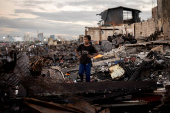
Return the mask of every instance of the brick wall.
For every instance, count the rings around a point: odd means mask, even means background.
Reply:
[[[88,28],[87,35],[90,35],[92,40],[97,41],[101,40],[100,39],[100,32],[99,28],[95,27],[97,28]],[[113,30],[109,30],[105,29],[106,30],[102,30],[101,36],[102,40],[107,40],[108,36],[112,36],[113,34]],[[112,27],[112,29],[113,29],[113,28]]]
[[[112,36],[113,34],[113,30],[103,30],[103,32],[101,36],[102,38],[102,40],[107,40],[108,36]]]
[[[154,18],[151,19],[149,19],[149,20],[138,23],[132,24],[128,26],[119,26],[115,26],[115,29],[119,29],[120,30],[116,31],[118,35],[120,32],[120,34],[124,33],[122,34],[126,34],[125,27],[126,27],[127,31],[127,33],[129,33],[134,36],[135,34],[135,38],[138,39],[140,37],[146,37],[150,36],[150,35],[155,33],[156,29],[156,28],[159,24],[159,28],[160,30],[162,25],[161,20],[158,21],[157,19],[156,22]],[[92,40],[97,41],[101,40],[100,39],[100,33],[99,28],[95,27],[97,28],[88,28],[88,31],[86,31],[87,35],[90,35],[92,39]],[[102,40],[107,40],[108,36],[112,36],[113,34],[113,30],[106,30],[107,28],[105,30],[101,30],[104,32],[101,35]]]
[[[100,38],[99,29],[97,29],[89,28],[87,32],[88,33],[86,34],[91,36],[91,40],[98,41],[99,41]]]
[[[127,35],[129,33],[134,36],[135,34],[134,25],[136,24],[130,24],[132,25],[128,25],[127,28]]]
[[[103,27],[101,28],[102,30],[101,36],[102,40],[107,40],[108,36],[112,36],[114,33],[119,34],[126,34],[125,27],[127,30],[127,34],[129,33],[134,36],[134,24],[130,24],[132,25],[125,25],[119,26],[115,26],[114,29],[118,29],[119,30],[115,30],[113,34],[113,27]],[[86,28],[85,35],[90,35],[92,40],[97,41],[101,40],[100,39],[100,29],[97,27],[90,28],[89,26],[88,31]]]
[[[162,18],[161,18],[157,20],[157,25],[156,23],[157,27],[157,30],[160,31],[162,30]]]
[[[148,27],[147,32],[148,30],[147,35],[147,36],[151,36],[150,35],[155,33],[156,29],[156,21],[153,19],[149,19],[148,22]]]
[[[113,36],[114,33],[119,34],[126,34],[125,27],[127,30],[127,35],[129,33],[134,36],[134,24],[130,24],[132,25],[125,25],[119,26],[115,26],[114,29],[118,29],[119,30],[115,30],[113,34],[113,27],[103,27],[101,28],[102,30],[101,36],[102,40],[107,40],[108,36]],[[90,35],[92,40],[97,41],[101,40],[100,39],[100,31],[98,27],[94,27],[96,28],[88,28],[88,32],[86,29],[85,33],[86,35]]]
[[[138,39],[140,37],[147,37],[154,33],[156,29],[156,26],[155,21],[152,17],[152,19],[149,19],[149,20],[138,23],[135,23],[135,38]]]

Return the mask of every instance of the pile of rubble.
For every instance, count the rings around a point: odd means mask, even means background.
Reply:
[[[163,76],[168,74],[169,53],[168,44],[156,45],[150,44],[147,46],[136,45],[135,47],[128,44],[123,45],[117,44],[121,47],[113,48],[113,45],[109,45],[107,41],[103,41],[101,45],[94,44],[95,47],[105,48],[106,45],[109,52],[104,52],[101,48],[99,51],[100,54],[96,57],[92,59],[92,65],[91,78],[92,82],[105,81],[109,80],[110,81],[116,80],[125,81],[132,80],[134,81],[139,80],[144,81],[154,79],[154,77],[161,82],[160,78],[166,78],[167,82],[170,78]],[[54,72],[49,70],[56,70],[62,73],[55,76],[65,76],[63,77],[55,77],[60,78],[68,79],[68,77],[70,81],[78,82],[79,80],[78,72],[79,68],[79,61],[74,51],[77,47],[79,43],[72,43],[70,44],[66,44],[60,45],[53,47],[47,48],[43,46],[35,47],[30,50],[27,54],[29,57],[29,68],[31,75],[40,76],[51,77]],[[14,60],[14,53],[10,52],[6,56],[1,53],[1,70],[5,72],[9,71],[13,71],[17,60]],[[11,69],[7,69],[8,65],[11,65]],[[115,37],[112,41],[117,39]],[[56,67],[55,69],[52,67]],[[121,37],[116,37],[119,38]],[[13,69],[12,67],[13,64]]]
[[[168,57],[169,53],[168,49],[169,45],[153,45],[151,44],[147,46],[143,46],[137,45],[134,48],[132,45],[132,48],[129,44],[122,46],[121,46],[117,48],[113,48],[113,45],[111,45],[107,44],[107,41],[103,41],[101,45],[93,44],[96,48],[100,46],[101,47],[106,44],[108,47],[106,47],[108,52],[105,52],[101,50],[99,52],[100,54],[96,57],[92,59],[92,61],[91,82],[110,81],[143,81],[156,80],[161,83],[167,81],[168,83],[169,79],[169,77],[165,76],[169,73],[168,70],[169,64],[168,66],[169,61]],[[49,70],[53,70],[51,67],[55,66],[56,67],[55,71],[60,71],[58,72],[62,73],[54,76],[62,76],[58,78],[69,80],[71,81],[69,82],[79,82],[80,80],[78,75],[79,65],[79,61],[74,51],[78,45],[78,43],[72,43],[74,44],[63,45],[59,45],[56,47],[52,49],[48,49],[48,53],[47,55],[35,56],[31,56],[30,59],[30,64],[32,75],[41,75],[47,77],[52,77],[54,72]],[[111,50],[109,51],[109,46]],[[68,49],[70,51],[65,51]]]
[[[122,80],[126,81],[131,80],[135,81],[138,80],[143,81],[155,79],[162,83],[163,82],[162,79],[167,82],[170,80],[168,74],[169,76],[169,61],[168,56],[165,56],[169,53],[167,51],[164,55],[163,52],[163,47],[162,45],[152,49],[149,51],[145,50],[148,52],[140,52],[140,50],[136,48],[130,48],[123,46],[117,49],[113,49],[112,51],[106,53],[99,58],[93,60],[93,69],[97,71],[95,75],[99,78],[101,79],[106,77],[110,79],[111,80]],[[103,73],[102,75],[100,74]]]
[[[99,45],[100,44],[95,44],[96,49],[99,51],[107,52],[111,51],[111,50],[119,47],[120,46],[127,44],[133,44],[137,43],[137,41],[132,35],[128,34],[129,35],[118,35],[108,36],[107,42],[106,40],[102,40],[101,44]]]
[[[19,86],[19,93],[22,87],[23,87],[22,91],[26,92],[26,95],[42,100],[47,101],[51,101],[53,97],[56,99],[55,103],[75,103],[78,101],[87,101],[95,105],[95,111],[96,109],[96,103],[104,102],[108,99],[113,98],[113,102],[121,102],[125,100],[132,100],[135,98],[128,95],[138,95],[138,93],[147,92],[156,88],[156,84],[161,84],[165,85],[169,83],[170,77],[169,78],[170,66],[170,59],[169,61],[170,56],[169,43],[161,42],[155,42],[143,44],[126,44],[118,43],[117,44],[118,40],[115,45],[111,42],[103,41],[101,45],[93,44],[99,51],[100,54],[92,59],[91,78],[91,83],[79,82],[80,80],[78,73],[79,67],[79,61],[74,51],[77,47],[78,43],[65,44],[56,46],[54,47],[40,46],[29,49],[31,51],[19,52],[12,50],[9,52],[5,50],[1,52],[0,61],[1,70],[0,77],[1,80],[0,85],[4,90],[5,94],[12,94],[6,89],[18,90],[18,84]],[[98,105],[103,108],[98,111],[101,111],[111,106],[103,105]],[[136,104],[144,105],[140,102]],[[161,100],[159,95],[158,101]],[[5,98],[4,95],[0,97]],[[142,94],[147,97],[148,95]],[[15,96],[19,96],[20,93]],[[63,108],[63,105],[59,106]],[[25,100],[28,101],[29,99]]]

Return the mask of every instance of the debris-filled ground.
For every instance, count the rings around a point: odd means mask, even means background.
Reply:
[[[57,20],[46,20],[45,17],[52,16],[56,14],[60,14],[60,11],[55,12],[53,8],[49,10],[50,5],[43,5],[42,3],[49,3],[46,1],[41,1],[30,4],[26,3],[32,9],[22,9],[23,4],[19,5],[21,9],[14,10],[16,13],[8,13],[13,20],[11,23],[2,13],[1,15],[5,21],[3,22],[0,34],[18,32],[16,33],[25,32],[35,34],[30,32],[12,27],[14,22],[23,26],[28,26],[30,29],[32,24],[37,24],[37,37],[33,37],[28,35],[24,35],[24,41],[18,36],[13,36],[7,35],[0,44],[0,113],[75,113],[170,113],[170,39],[170,17],[169,0],[158,0],[156,7],[152,8],[152,18],[145,21],[138,15],[142,12],[137,9],[124,7],[108,8],[99,14],[102,20],[100,20],[97,27],[85,27],[85,35],[79,35],[79,40],[70,40],[69,36],[73,36],[74,33],[73,31],[80,32],[77,30],[82,23],[82,25],[96,22],[89,15],[95,12],[95,7],[99,10],[100,4],[97,3],[102,3],[102,8],[109,5],[103,4],[112,2],[93,1],[97,6],[87,6],[87,8],[82,5],[79,10],[85,9],[83,12],[77,11],[75,5],[73,8],[77,14],[83,13],[81,17],[74,17],[73,10],[66,11],[63,1],[59,4],[62,12],[62,16],[58,16]],[[84,53],[85,57],[85,64],[83,61],[83,71],[85,70],[88,75],[79,75],[80,56],[78,54],[78,48],[80,44],[92,49],[96,56],[93,58],[92,51],[84,50],[79,54]],[[69,38],[66,42],[61,36],[50,35],[50,37],[44,37],[43,33],[39,33],[40,27],[48,32],[55,28],[57,30],[62,29],[60,34]],[[74,27],[68,30],[73,33],[73,35],[67,35],[66,29],[61,26],[62,18],[70,18],[66,21],[62,21],[65,27]],[[32,8],[36,4],[41,4],[40,8],[47,11],[45,14],[38,12]],[[39,21],[31,24],[24,13],[25,10],[34,21]],[[146,8],[142,7],[146,13],[150,2],[146,2]],[[82,18],[88,17],[89,22],[82,21]],[[22,18],[12,17],[21,14]],[[46,6],[50,13],[45,9],[42,6]],[[134,2],[129,3],[124,5],[132,4],[134,7]],[[46,28],[46,22],[50,29]],[[83,4],[88,1],[81,1]],[[85,10],[90,10],[89,14]],[[73,17],[74,22],[70,21]],[[16,5],[21,2],[15,2]],[[29,25],[23,25],[28,22]],[[72,3],[67,2],[67,5]],[[71,9],[72,7],[65,6]],[[138,6],[136,2],[135,7]],[[51,26],[55,23],[54,27]],[[28,29],[32,31],[36,30]],[[152,0],[152,5],[154,4]]]
[[[55,46],[49,46],[47,50],[47,45],[39,46],[30,46],[30,50],[23,47],[18,48],[12,47],[7,49],[3,47],[1,48],[0,63],[0,86],[1,88],[0,93],[1,98],[0,102],[1,106],[1,111],[6,113],[11,112],[19,113],[32,112],[64,112],[101,113],[120,112],[124,113],[127,112],[131,113],[142,112],[140,113],[157,112],[164,113],[165,109],[169,111],[169,86],[168,86],[170,78],[169,79],[170,49],[169,51],[170,41],[155,41],[138,44],[127,44],[125,40],[121,43],[110,41],[102,41],[100,45],[93,43],[93,44],[98,50],[100,54],[92,59],[91,79],[91,83],[81,82],[78,74],[79,66],[79,61],[75,53],[75,50],[80,43],[76,42],[73,42],[69,44],[63,44]],[[122,38],[121,36],[116,38]],[[166,91],[164,88],[166,85]]]

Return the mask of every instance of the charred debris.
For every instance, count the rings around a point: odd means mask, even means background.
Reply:
[[[159,29],[150,35],[143,36],[144,32],[136,33],[142,29],[142,25],[148,25],[149,21],[153,23],[153,19],[146,22],[148,24],[137,23],[131,27],[135,30],[136,37],[126,31],[125,35],[122,30],[122,34],[112,33],[117,30],[116,27],[108,28],[90,28],[91,30],[95,29],[98,34],[99,32],[99,41],[92,41],[93,46],[99,51],[99,55],[92,59],[91,78],[91,82],[80,82],[80,78],[78,74],[79,66],[79,61],[75,53],[77,46],[83,42],[79,41],[70,41],[65,43],[53,45],[34,45],[36,44],[14,46],[10,47],[4,46],[0,48],[0,112],[9,113],[28,113],[32,112],[39,113],[53,112],[64,113],[113,113],[111,112],[120,113],[168,113],[170,110],[170,83],[169,85],[170,77],[170,40],[159,40],[163,37],[162,35],[166,36],[169,33]],[[122,7],[118,7],[119,10],[129,10],[133,11],[133,21],[127,20],[126,23],[130,23],[139,22],[139,10],[129,9]],[[102,40],[102,32],[106,33],[109,30],[113,35],[108,37]],[[116,9],[114,8],[101,14],[102,17]],[[110,24],[110,20],[106,20],[104,24]],[[85,30],[85,34],[92,32]],[[143,35],[140,37],[136,38],[137,35]],[[166,12],[166,8],[162,11]],[[141,29],[137,29],[137,27],[141,27]],[[123,27],[119,29],[125,29]],[[163,2],[167,0],[162,0]]]
[[[80,82],[80,79],[78,75],[79,63],[74,51],[79,44],[78,42],[72,42],[69,44],[63,44],[55,46],[50,46],[46,49],[47,45],[41,46],[31,47],[30,51],[22,47],[18,48],[8,48],[2,47],[1,50],[0,64],[1,68],[0,79],[1,93],[1,110],[4,112],[31,112],[35,110],[37,112],[44,112],[41,107],[48,111],[49,110],[67,112],[110,112],[114,111],[123,112],[127,111],[132,112],[138,109],[131,109],[135,106],[139,109],[145,107],[146,109],[140,110],[143,112],[160,110],[168,100],[165,99],[168,94],[168,89],[166,94],[165,94],[164,85],[168,88],[169,78],[169,64],[170,52],[169,47],[170,41],[157,41],[147,42],[140,44],[126,44],[124,40],[120,43],[113,43],[115,39],[120,40],[123,36],[118,36],[110,41],[102,41],[101,44],[93,44],[98,50],[100,54],[92,59],[91,83]],[[161,101],[164,93],[165,96],[161,106]],[[84,106],[88,106],[88,109],[84,110]]]

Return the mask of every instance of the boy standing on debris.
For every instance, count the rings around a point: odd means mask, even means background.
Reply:
[[[98,55],[98,52],[95,48],[95,47],[88,43],[91,41],[91,36],[87,35],[85,36],[84,37],[84,44],[79,45],[77,49],[75,51],[77,56],[80,60],[79,73],[79,75],[81,79],[82,82],[83,80],[83,74],[85,71],[86,75],[86,82],[90,82],[91,65],[91,58],[92,58]],[[78,54],[79,50],[81,53],[81,55]],[[96,53],[93,55],[91,54]]]

